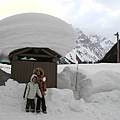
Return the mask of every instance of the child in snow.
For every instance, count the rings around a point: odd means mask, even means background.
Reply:
[[[30,112],[29,107],[31,107],[31,112],[35,112],[35,102],[36,94],[41,98],[42,97],[38,84],[36,83],[37,79],[37,75],[33,74],[31,77],[30,81],[27,85],[26,93],[25,94],[25,98],[27,99],[26,108],[26,112],[29,112],[29,110]]]

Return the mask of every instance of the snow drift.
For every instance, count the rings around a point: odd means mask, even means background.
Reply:
[[[115,90],[120,90],[120,70],[116,68],[120,67],[119,66],[119,63],[115,69],[116,64],[112,65],[114,64],[92,64],[94,65],[90,64],[92,65],[79,65],[78,71],[77,68],[76,69],[75,65],[71,66],[67,66],[64,68],[63,68],[62,72],[58,74],[58,88],[66,88],[70,89],[74,91],[76,91],[76,87],[77,89],[77,99],[83,98],[85,101],[89,101],[88,98],[93,95],[96,94],[103,92],[109,92]],[[86,68],[86,66],[90,66]],[[104,66],[106,67],[101,67]],[[76,97],[76,94],[75,95]]]
[[[75,101],[73,93],[73,91],[69,89],[62,89],[51,88],[47,89],[47,90],[45,98],[46,97],[47,110],[51,112],[55,112],[53,111],[60,112],[66,112],[70,110],[75,111],[79,111],[83,108],[80,108],[80,104],[77,103],[77,108],[74,107]],[[19,84],[18,82],[13,80],[14,79],[9,79],[5,82],[5,86],[0,86],[0,105],[11,106],[16,106],[20,107],[19,109],[25,112],[25,108],[26,100],[23,99],[23,95],[26,84],[22,83],[24,84]],[[80,102],[81,100],[78,102],[81,103],[83,102]]]
[[[71,51],[75,46],[75,42],[77,39],[77,35],[72,26],[65,22],[64,21],[52,16],[44,14],[38,13],[23,13],[25,14],[20,14],[9,17],[4,19],[0,21],[0,31],[1,41],[0,50],[1,56],[0,58],[3,60],[8,60],[8,58],[7,57],[10,52],[16,49],[26,47],[46,47],[51,49],[55,51],[61,55],[61,56],[65,56],[65,54]]]
[[[20,119],[31,120],[35,119],[37,120],[41,119],[48,120],[62,120],[67,120],[65,119],[74,120],[72,119],[79,120],[77,119],[86,120],[119,120],[120,118],[120,85],[119,79],[120,77],[120,64],[81,64],[78,66],[78,70],[76,69],[76,65],[59,65],[58,67],[59,73],[59,77],[61,82],[59,82],[61,89],[55,88],[47,88],[46,96],[47,111],[48,113],[44,115],[42,112],[40,114],[32,113],[26,113],[25,110],[25,106],[26,102],[23,98],[23,92],[25,87],[25,83],[21,84],[16,81],[12,79],[8,79],[3,86],[0,86],[0,115],[3,120],[10,120],[8,119],[15,120],[22,120]],[[8,73],[10,73],[10,66],[2,66],[2,64],[0,64],[1,68],[7,72]],[[74,90],[76,78],[75,76],[78,71],[78,82],[77,91]],[[79,99],[77,101],[74,97],[75,93],[79,93],[75,95],[78,95]],[[65,88],[65,86],[70,85],[72,86],[68,89]],[[64,85],[64,89],[62,89],[62,85]],[[83,75],[83,78],[80,76]],[[80,94],[82,98],[80,98]]]

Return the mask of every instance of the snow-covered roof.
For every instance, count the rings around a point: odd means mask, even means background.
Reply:
[[[14,50],[19,48],[30,47],[44,47],[49,48],[55,51],[61,55],[62,56],[64,56],[69,52],[75,47],[75,42],[77,39],[77,35],[75,31],[70,24],[67,23],[60,19],[56,18],[56,17],[40,13],[22,13],[24,14],[20,14],[9,17],[4,19],[0,21],[0,52],[1,54],[0,59],[3,60],[8,60],[8,56],[10,52]]]

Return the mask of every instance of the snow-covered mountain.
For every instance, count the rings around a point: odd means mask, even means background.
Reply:
[[[114,44],[112,41],[104,37],[100,37],[96,35],[89,35],[89,36],[84,34],[79,28],[74,29],[76,30],[78,37],[78,39],[76,41],[76,46],[71,52],[67,53],[65,57],[63,58],[61,58],[61,62],[64,63],[76,63],[76,59],[80,62],[95,62],[103,58],[107,52],[111,49]]]

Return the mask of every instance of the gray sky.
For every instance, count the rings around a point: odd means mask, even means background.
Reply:
[[[90,34],[96,34],[100,36],[106,37],[114,42],[116,42],[116,38],[113,33],[120,32],[120,0],[1,0],[0,3],[0,20],[13,15],[21,13],[31,12],[35,12],[48,14],[59,18],[76,27],[79,27],[85,33],[89,35]]]

